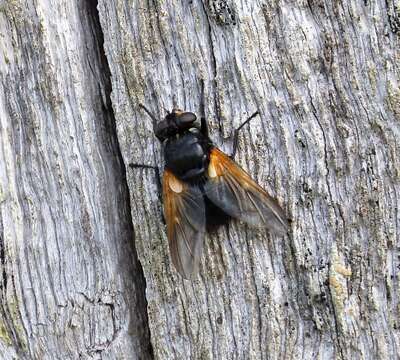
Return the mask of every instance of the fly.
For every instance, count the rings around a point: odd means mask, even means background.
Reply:
[[[208,125],[203,115],[199,126],[196,121],[197,117],[194,113],[180,110],[175,108],[160,121],[143,105],[140,105],[153,120],[153,127],[155,135],[163,145],[165,164],[162,183],[163,202],[171,259],[178,272],[186,279],[191,279],[197,273],[206,231],[213,227],[226,223],[231,217],[243,221],[251,226],[265,228],[278,235],[284,235],[288,229],[288,221],[283,211],[277,202],[240,167],[233,159],[237,146],[239,130],[259,113],[257,112],[250,116],[234,133],[233,152],[230,157],[215,146],[209,136]]]

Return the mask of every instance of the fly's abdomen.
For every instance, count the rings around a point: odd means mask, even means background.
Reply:
[[[166,167],[172,171],[177,177],[183,180],[194,180],[203,175],[206,170],[208,161],[207,152],[198,134],[187,133],[177,138],[172,139],[168,141],[165,147],[165,153]]]

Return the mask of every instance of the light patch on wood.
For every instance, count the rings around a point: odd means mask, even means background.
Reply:
[[[333,305],[334,305],[337,316],[338,323],[344,323],[344,318],[346,315],[346,302],[348,302],[347,291],[347,278],[351,276],[352,272],[343,263],[342,257],[339,253],[336,245],[332,247],[331,254],[331,263],[332,265],[329,272],[329,285],[331,292]]]
[[[169,180],[169,186],[172,191],[176,193],[181,193],[183,191],[183,187],[181,182],[176,178],[174,177],[170,177]]]
[[[2,341],[9,346],[13,345],[12,344],[12,341],[10,336],[3,321],[0,320],[0,340]]]
[[[349,277],[352,275],[352,271],[341,264],[335,264],[335,271],[340,274],[344,276]]]
[[[329,277],[329,284],[333,289],[335,291],[335,295],[340,296],[344,295],[344,291],[343,287],[338,278],[332,275],[330,276]]]

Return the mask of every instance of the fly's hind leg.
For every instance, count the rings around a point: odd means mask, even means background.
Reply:
[[[232,152],[230,156],[230,158],[234,159],[238,146],[239,133],[242,128],[247,124],[255,117],[260,114],[258,113],[260,112],[256,111],[248,118],[236,129],[234,130],[233,139],[233,143]]]

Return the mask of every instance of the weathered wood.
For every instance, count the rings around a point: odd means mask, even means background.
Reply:
[[[148,328],[156,359],[299,359],[331,358],[392,359],[400,357],[399,314],[400,221],[399,212],[400,170],[399,11],[395,1],[286,1],[184,0],[146,1],[98,0],[101,29],[94,1],[39,1],[5,0],[0,5],[0,359],[151,358]],[[150,118],[137,107],[140,101],[161,117],[174,105],[199,112],[201,78],[206,84],[205,105],[215,144],[229,152],[231,132],[255,109],[262,115],[242,131],[237,160],[281,203],[292,220],[289,237],[275,238],[235,222],[207,237],[198,280],[184,282],[171,266],[154,170],[125,168],[130,162],[162,166],[162,150],[152,131]],[[112,74],[111,96],[107,60]]]
[[[35,1],[9,0],[0,2],[0,292],[0,359],[84,359],[149,358],[149,345],[143,275],[138,265],[133,243],[134,235],[130,217],[129,196],[115,132],[115,125],[109,95],[110,89],[108,68],[102,48],[102,37],[95,1]]]
[[[145,1],[99,0],[100,19],[105,37],[105,49],[112,75],[112,97],[120,146],[125,163],[162,164],[161,147],[152,133],[150,118],[137,107],[141,101],[161,118],[174,105],[195,112],[199,111],[200,78],[205,80],[207,116],[215,143],[229,151],[230,145],[224,141],[247,115],[258,109],[262,116],[243,131],[237,160],[280,201],[293,221],[289,237],[274,238],[236,223],[207,237],[199,278],[193,282],[183,281],[171,267],[154,170],[129,169],[128,177],[137,248],[146,279],[149,322],[155,357],[159,359],[248,359],[334,358],[391,359],[399,356],[399,205],[399,120],[400,110],[398,36],[399,9],[393,1],[269,1],[261,2],[224,0],[190,1]]]

